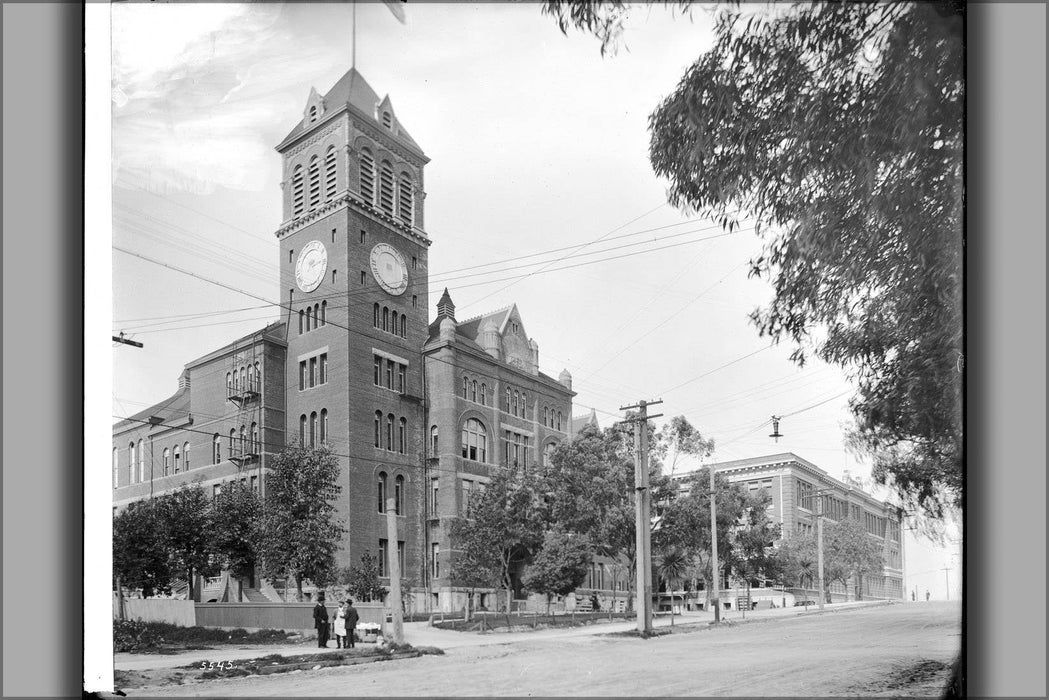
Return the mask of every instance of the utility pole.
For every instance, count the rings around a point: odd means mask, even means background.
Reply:
[[[712,605],[714,612],[714,624],[720,623],[720,612],[719,589],[720,574],[718,560],[716,506],[714,468],[711,464],[709,468],[711,527],[712,593]]]
[[[817,544],[818,588],[818,606],[820,611],[824,611],[825,598],[823,536],[823,502],[822,491],[817,496]]]
[[[112,336],[113,342],[127,345],[139,348],[143,348],[144,347],[143,343],[125,338],[125,334],[122,330],[118,336]]]
[[[950,601],[949,600],[949,567],[945,567],[942,569],[945,573],[946,595],[946,600]]]
[[[388,537],[387,554],[389,558],[390,584],[390,597],[393,641],[397,644],[404,644],[403,625],[403,619],[398,538],[397,533],[397,506],[395,498],[389,497],[386,502],[387,533]]]
[[[647,421],[663,414],[648,416],[647,411],[648,406],[662,403],[662,399],[652,402],[642,400],[636,405],[621,407],[620,410],[638,409],[638,415],[626,421],[634,424],[635,447],[636,451],[635,470],[636,562],[636,586],[638,593],[637,620],[637,628],[643,635],[652,631],[652,616],[651,601],[652,583],[651,579],[650,500],[648,466],[648,446]]]

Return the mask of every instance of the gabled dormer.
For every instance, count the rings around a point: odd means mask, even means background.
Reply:
[[[309,95],[307,99],[303,114],[303,124],[307,129],[312,124],[320,120],[325,112],[325,99],[318,93],[314,87],[311,87]]]

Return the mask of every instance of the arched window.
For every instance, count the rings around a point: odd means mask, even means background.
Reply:
[[[383,307],[382,314],[382,331],[389,331],[389,307]]]
[[[468,459],[482,462],[486,462],[487,433],[482,423],[476,419],[471,418],[465,422],[462,431],[462,457]]]
[[[471,386],[471,400],[475,402],[477,401],[477,393],[478,385],[476,381],[472,381]]]
[[[438,448],[439,444],[438,439],[438,426],[434,425],[430,429],[431,451],[431,456],[435,457],[438,456]]]
[[[544,406],[543,411],[543,425],[549,427],[549,408]]]
[[[402,174],[399,181],[398,196],[398,211],[399,217],[404,224],[410,228],[413,224],[413,182],[407,174]]]
[[[387,415],[386,427],[385,446],[386,450],[390,451],[394,451],[394,429],[395,417],[392,413]]]
[[[468,397],[469,379],[464,375],[462,382],[462,398],[467,399]]]
[[[304,331],[304,314],[305,314],[304,310],[300,309],[298,313],[299,319],[299,334],[302,334]]]
[[[309,112],[309,120],[311,123],[317,120],[317,108],[315,105],[310,107]]]
[[[398,314],[393,312],[391,320],[391,327],[390,331],[395,335],[398,335],[398,325],[399,327],[398,318]]]
[[[261,368],[259,362],[254,362],[254,371],[255,385],[254,390],[261,393]]]
[[[487,388],[485,383],[482,383],[480,389],[480,401],[481,405],[486,405]]]
[[[320,306],[320,325],[326,325],[326,314],[327,300],[323,300]]]
[[[391,112],[385,111],[382,114],[382,125],[387,128],[392,128],[392,117]]]
[[[374,447],[378,448],[381,447],[380,439],[382,415],[381,411],[376,411],[374,421]]]
[[[299,428],[299,445],[304,448],[307,446],[307,416],[304,414],[300,415]]]
[[[519,415],[518,414],[519,406],[519,399],[520,397],[518,391],[513,392],[511,413],[515,416]]]
[[[308,333],[311,329],[313,312],[312,307],[307,307],[305,313],[305,329]]]
[[[184,455],[184,468],[187,472],[191,468],[190,457],[190,442],[185,442],[183,447]]]
[[[383,161],[380,168],[379,199],[379,207],[383,212],[392,217],[394,213],[394,176],[392,167],[389,162]]]
[[[258,424],[254,421],[251,426],[251,439],[252,453],[257,454],[261,454],[261,448],[259,430]]]
[[[135,446],[133,442],[128,445],[129,471],[129,481],[134,484],[136,480],[136,467],[137,463],[135,457]]]
[[[401,316],[400,331],[400,335],[402,338],[406,338],[406,329],[407,325],[406,321],[406,317],[403,313]]]
[[[376,329],[380,327],[380,307],[378,303],[373,304],[373,325]]]
[[[309,163],[308,174],[308,186],[309,208],[312,209],[318,206],[320,202],[320,160],[316,155],[311,158]]]
[[[239,381],[239,373],[235,368],[232,373],[232,381],[234,392],[238,392],[240,384]]]
[[[240,369],[240,385],[243,389],[247,389],[247,373],[246,368],[242,366]]]
[[[302,214],[304,210],[304,179],[302,166],[298,165],[294,169],[292,177],[292,200],[293,216],[298,216]]]
[[[365,148],[361,150],[360,163],[360,193],[363,200],[369,204],[374,204],[375,198],[375,163],[372,155],[368,149]]]
[[[163,452],[163,473],[166,477],[170,472],[170,468],[171,464],[170,461],[171,457],[169,448],[165,448]]]
[[[337,184],[336,152],[334,146],[329,146],[325,154],[325,198],[329,199],[333,198],[336,192]]]
[[[213,437],[213,455],[212,453],[213,464],[218,464],[221,460],[221,439],[218,433],[215,433]]]
[[[521,397],[520,411],[520,415],[523,419],[528,417],[527,410],[528,403],[527,402],[527,397],[526,393],[522,392]]]
[[[386,513],[387,474],[384,472],[379,472],[378,477],[377,486],[378,513]]]
[[[319,431],[318,416],[317,412],[312,412],[310,415],[309,436],[310,444],[310,448],[315,448],[317,443],[317,438]]]
[[[557,430],[561,431],[562,429],[562,412],[558,410],[556,418],[557,425],[556,426]]]
[[[320,440],[323,445],[327,442],[329,433],[328,430],[328,413],[327,409],[322,409],[320,415]]]
[[[245,451],[247,438],[247,429],[245,425],[240,426],[239,439],[239,443],[238,448],[241,455],[243,455]]]
[[[143,440],[139,439],[137,446],[137,453],[139,476],[140,481],[145,481],[145,468],[144,447]]]
[[[174,463],[174,473],[179,473],[182,467],[181,460],[181,452],[180,448],[178,444],[176,444],[173,449]]]
[[[232,377],[231,373],[227,372],[226,377],[227,395],[232,395],[233,384]]]
[[[406,418],[402,417],[399,421],[398,434],[398,452],[405,455],[407,446],[407,423]]]
[[[506,406],[505,410],[509,413],[511,409],[511,405],[512,391],[510,388],[507,388],[505,393],[506,395]]]
[[[119,481],[119,465],[118,448],[114,447],[112,453],[113,477],[113,488],[117,488]]]
[[[405,480],[403,475],[398,475],[395,479],[395,489],[394,494],[395,510],[395,514],[399,515],[403,514],[403,501]]]
[[[556,448],[558,444],[551,442],[545,445],[543,452],[543,464],[546,465],[550,464],[550,458],[553,452]]]

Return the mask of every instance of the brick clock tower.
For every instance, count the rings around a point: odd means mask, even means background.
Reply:
[[[423,228],[423,169],[428,160],[397,118],[388,97],[380,98],[354,68],[323,95],[311,90],[301,120],[276,148],[282,157],[283,223],[279,226],[281,295],[288,340],[286,421],[288,441],[311,445],[328,444],[339,457],[341,490],[336,510],[348,529],[336,558],[339,567],[355,565],[366,550],[380,558],[383,573],[388,575],[387,557],[398,553],[404,577],[419,583],[424,579],[423,509],[424,383],[421,349],[428,335],[427,258],[429,240]],[[398,500],[398,542],[388,542],[385,506],[387,496]]]

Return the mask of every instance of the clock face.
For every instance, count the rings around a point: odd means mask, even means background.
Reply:
[[[325,247],[320,241],[314,240],[309,243],[301,250],[296,263],[295,273],[297,286],[304,292],[310,292],[316,289],[322,282],[326,271],[327,261],[327,253]]]
[[[407,266],[402,255],[393,247],[384,243],[380,243],[373,248],[370,255],[370,262],[373,275],[379,284],[384,290],[393,295],[403,294],[407,288],[408,282]]]

